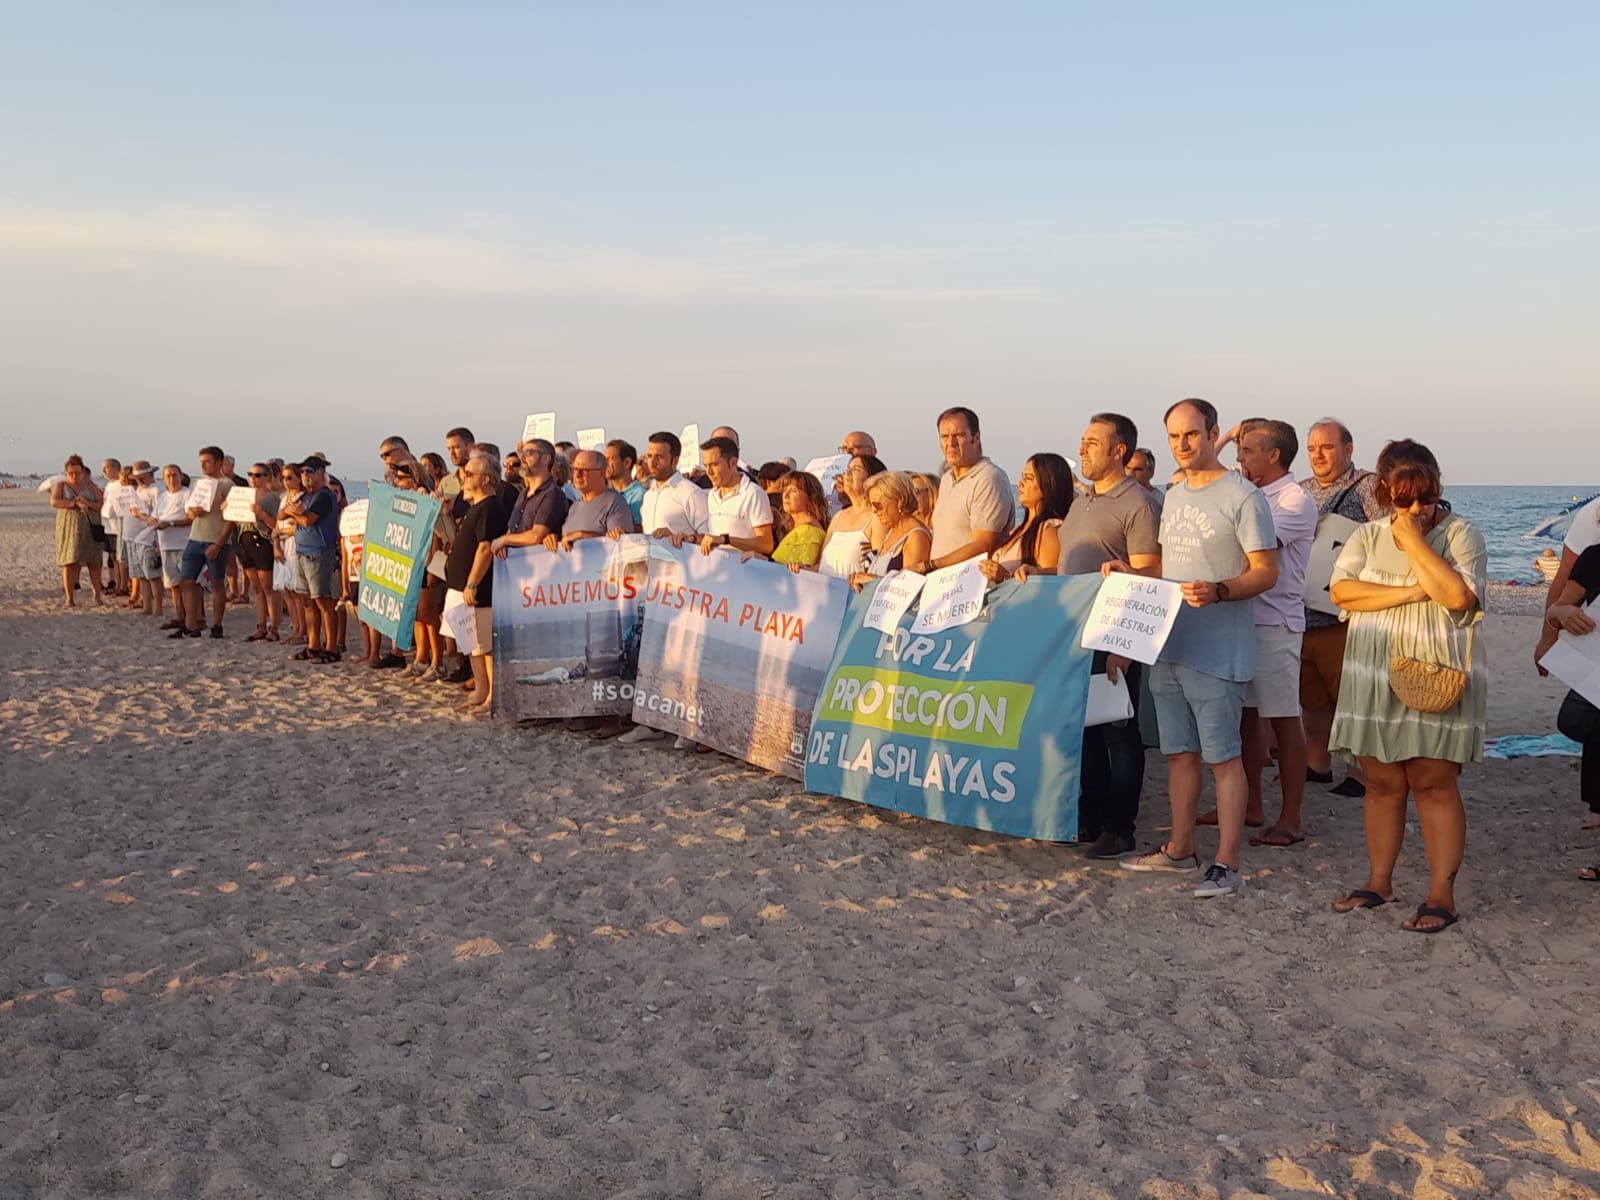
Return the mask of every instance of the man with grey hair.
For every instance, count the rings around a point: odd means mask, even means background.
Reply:
[[[1300,699],[1307,742],[1307,782],[1331,785],[1333,777],[1329,737],[1341,681],[1347,626],[1334,615],[1307,608],[1302,643]],[[1333,513],[1361,523],[1377,519],[1386,511],[1376,498],[1377,476],[1353,466],[1353,437],[1346,423],[1327,416],[1309,427],[1305,450],[1313,473],[1299,482],[1316,506],[1319,518]],[[1347,778],[1332,789],[1338,795],[1359,799],[1366,791],[1355,767]],[[1324,581],[1313,579],[1310,586],[1321,587]]]
[[[549,532],[544,539],[545,548],[553,551],[559,548],[570,550],[575,542],[587,539],[632,533],[637,531],[629,507],[622,494],[610,488],[606,475],[607,465],[606,455],[594,450],[581,450],[574,453],[571,464],[574,485],[579,493],[579,500],[568,508],[561,536]]]

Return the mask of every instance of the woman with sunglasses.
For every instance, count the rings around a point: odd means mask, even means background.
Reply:
[[[238,530],[238,556],[257,612],[257,628],[246,640],[253,642],[278,640],[277,628],[280,620],[280,597],[273,587],[273,570],[276,559],[272,542],[283,493],[274,488],[273,472],[265,462],[256,462],[247,469],[246,484],[256,492],[252,506],[254,520]]]
[[[864,501],[882,535],[879,548],[869,553],[864,569],[852,574],[850,581],[855,590],[894,571],[906,569],[909,564],[922,564],[931,553],[932,533],[918,513],[914,481],[908,473],[883,471],[873,475],[862,488]]]
[[[853,457],[848,467],[838,478],[838,486],[850,504],[835,515],[829,525],[817,565],[820,572],[849,580],[861,571],[869,551],[882,539],[882,527],[875,524],[867,494],[868,481],[887,472],[886,466],[874,454],[860,454]]]
[[[274,578],[281,583],[280,594],[289,611],[292,633],[284,642],[291,645],[305,645],[307,636],[307,595],[300,590],[303,586],[299,577],[294,534],[296,527],[294,520],[279,519],[275,525],[274,544],[275,559],[282,571],[275,571]],[[297,500],[301,494],[300,477],[297,464],[289,463],[284,465],[279,473],[281,488],[279,496],[279,510]]]
[[[1461,763],[1483,761],[1488,674],[1483,649],[1474,645],[1486,587],[1487,553],[1482,533],[1443,502],[1440,468],[1428,447],[1408,439],[1390,443],[1378,457],[1375,497],[1393,512],[1356,530],[1340,554],[1332,574],[1331,597],[1346,614],[1349,630],[1330,744],[1333,750],[1358,757],[1366,777],[1365,826],[1370,871],[1364,884],[1333,904],[1338,912],[1377,907],[1394,899],[1392,878],[1405,832],[1408,795],[1415,800],[1431,877],[1426,899],[1402,927],[1427,934],[1443,931],[1458,920],[1453,885],[1465,855],[1466,817],[1458,785]],[[1405,658],[1463,671],[1466,684],[1453,706],[1436,714],[1409,707],[1392,686],[1392,671],[1407,671]]]

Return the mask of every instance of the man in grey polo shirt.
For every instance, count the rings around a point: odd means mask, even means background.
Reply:
[[[932,544],[930,561],[918,565],[923,572],[950,566],[987,554],[999,546],[1015,520],[1015,501],[1009,480],[1004,471],[983,456],[978,416],[966,407],[953,407],[940,414],[938,421],[939,442],[949,469],[942,478],[932,521]]]
[[[620,533],[633,533],[636,529],[630,508],[621,494],[611,489],[606,478],[606,458],[599,451],[585,450],[574,453],[571,462],[573,483],[579,494],[579,499],[569,507],[560,539],[553,533],[546,535],[545,546],[553,551],[557,545],[569,550],[575,542],[588,538],[605,537],[614,530]]]
[[[1126,463],[1137,444],[1138,430],[1130,419],[1114,412],[1092,415],[1079,443],[1080,474],[1093,488],[1073,502],[1059,529],[1060,551],[1058,574],[1100,574],[1107,564],[1118,570],[1159,577],[1161,565],[1158,518],[1143,487],[1127,472]],[[1088,855],[1094,858],[1114,858],[1135,849],[1134,833],[1144,773],[1144,748],[1137,718],[1085,728],[1081,763],[1080,840],[1089,843]],[[1123,677],[1136,706],[1140,692],[1141,666],[1121,656],[1096,653],[1092,673],[1104,673],[1112,683]]]

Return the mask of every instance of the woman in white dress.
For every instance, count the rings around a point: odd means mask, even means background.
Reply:
[[[850,502],[829,524],[817,567],[822,573],[849,580],[862,569],[867,553],[882,541],[882,527],[876,524],[868,500],[868,481],[887,472],[887,468],[876,456],[868,454],[853,457],[848,467],[839,477],[841,489]]]

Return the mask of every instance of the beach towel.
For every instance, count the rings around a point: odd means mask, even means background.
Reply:
[[[1506,760],[1527,757],[1581,757],[1583,748],[1580,744],[1558,732],[1544,735],[1511,735],[1487,739],[1484,746],[1484,758]]]

